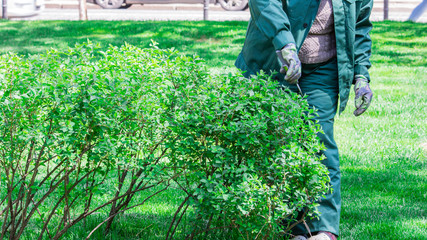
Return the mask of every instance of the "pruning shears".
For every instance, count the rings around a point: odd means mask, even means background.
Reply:
[[[282,54],[280,50],[276,50],[276,54],[281,64],[282,68],[280,69],[280,73],[285,74],[289,67],[283,58]],[[303,94],[298,82],[298,80],[296,84],[296,85],[301,96],[303,96]]]

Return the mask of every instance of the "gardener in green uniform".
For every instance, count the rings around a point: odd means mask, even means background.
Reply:
[[[372,27],[369,18],[374,0],[249,0],[249,7],[251,15],[243,48],[236,62],[236,66],[245,71],[246,77],[257,73],[262,70],[268,73],[275,74],[275,78],[293,91],[298,92],[297,83],[306,96],[309,104],[317,109],[318,116],[316,117],[323,129],[324,134],[319,134],[320,139],[326,146],[324,163],[329,170],[330,184],[334,190],[319,201],[320,205],[318,209],[321,214],[318,219],[311,220],[308,224],[310,231],[299,225],[293,230],[294,240],[335,240],[339,233],[339,223],[341,203],[340,194],[340,176],[338,150],[333,135],[333,124],[339,101],[339,114],[345,109],[349,97],[350,87],[354,84],[356,109],[354,115],[359,116],[368,108],[373,94],[369,86],[370,79],[368,71],[370,65],[369,58],[371,54],[371,40],[368,34]],[[283,58],[284,64],[278,61],[276,50]]]

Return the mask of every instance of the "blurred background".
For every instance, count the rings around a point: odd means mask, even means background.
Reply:
[[[47,20],[77,20],[81,19],[98,20],[213,20],[217,21],[240,20],[244,21],[249,19],[249,12],[247,6],[249,0],[208,0],[209,4],[205,5],[203,0],[85,0],[54,0],[8,0],[8,19]],[[406,21],[415,7],[423,1],[421,0],[374,0],[374,6],[371,18],[374,21],[381,21],[386,19],[397,21]],[[418,22],[427,22],[427,13],[418,18]]]

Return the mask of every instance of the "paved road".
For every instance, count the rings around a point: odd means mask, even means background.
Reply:
[[[98,6],[93,4],[88,4],[88,16],[89,20],[133,20],[137,21],[154,20],[203,20],[203,4],[174,4],[152,5],[147,4],[143,6],[135,5],[127,9],[118,9],[112,10],[102,9]],[[78,20],[79,18],[76,1],[63,0],[59,2],[47,1],[46,8],[42,13],[36,16],[27,18],[17,18],[14,20]],[[225,11],[218,5],[211,4],[208,14],[208,20],[217,21],[228,21],[232,20],[247,21],[250,16],[249,11]],[[389,19],[399,21],[405,21],[410,14],[412,9],[417,5],[417,1],[412,1],[408,0],[409,2],[394,3],[390,8]],[[382,3],[377,1],[374,5],[374,9],[370,19],[374,21],[379,21],[383,20]],[[419,22],[427,22],[427,14],[426,12]]]
[[[204,19],[203,8],[203,4],[177,4],[147,5],[134,5],[127,9],[102,9],[96,5],[88,3],[88,20],[133,20],[137,21],[154,20],[187,20],[192,21]],[[43,12],[36,16],[25,18],[15,18],[11,20],[79,20],[78,6],[74,2],[64,1],[63,2],[52,4],[53,3],[46,4],[46,7]],[[217,21],[229,21],[233,20],[242,21],[247,21],[250,16],[249,11],[225,11],[218,5],[211,4],[208,13],[208,20]]]
[[[88,9],[88,20],[133,20],[137,21],[154,20],[187,20],[191,21],[204,19],[203,10],[194,9],[172,10],[160,9],[162,10],[155,9],[151,10],[133,9],[116,9],[112,10],[106,9]],[[79,20],[79,14],[77,9],[45,9],[42,13],[34,17],[18,19],[17,20]],[[219,21],[227,21],[232,20],[247,21],[249,18],[249,11],[235,12],[230,12],[219,10],[210,10],[208,13],[208,20]]]

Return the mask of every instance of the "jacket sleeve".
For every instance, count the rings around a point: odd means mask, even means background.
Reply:
[[[295,43],[294,38],[290,30],[291,30],[289,18],[283,9],[282,0],[249,0],[249,7],[251,16],[257,27],[264,35],[267,39],[271,39],[273,45],[276,50],[282,49],[286,45],[289,43]]]
[[[370,79],[368,70],[371,66],[370,60],[372,43],[369,33],[372,28],[372,24],[369,19],[373,5],[373,0],[362,0],[361,5],[356,14],[355,44],[355,62],[354,71],[355,75],[362,75],[368,78],[369,82]]]

